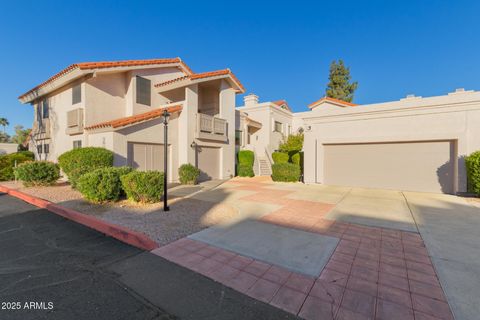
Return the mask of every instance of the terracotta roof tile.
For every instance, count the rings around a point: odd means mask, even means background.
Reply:
[[[311,108],[314,106],[319,104],[324,101],[330,101],[330,102],[346,106],[359,106],[356,104],[348,102],[333,98],[327,97],[323,97],[307,106],[310,108]]]
[[[232,73],[230,69],[223,69],[215,71],[199,73],[194,73],[190,75],[181,77],[155,84],[155,87],[160,87],[168,85],[177,82],[190,79],[191,80],[201,79],[206,78],[224,75],[230,75],[233,79],[244,92],[246,90],[245,89],[236,76]]]
[[[187,72],[187,74],[193,74],[193,72],[181,59],[177,57],[178,58],[157,59],[135,60],[113,61],[94,62],[90,62],[76,63],[71,65],[59,72],[40,84],[18,97],[19,99],[33,92],[63,76],[67,74],[76,69],[84,70],[95,69],[118,67],[141,66],[160,64],[164,64],[177,63],[181,64]]]
[[[148,112],[126,117],[121,118],[109,121],[99,123],[85,128],[87,130],[103,128],[117,128],[137,123],[145,121],[154,119],[162,116],[165,108],[159,108]],[[182,110],[182,105],[176,105],[175,106],[171,106],[166,109],[170,113],[178,112]]]

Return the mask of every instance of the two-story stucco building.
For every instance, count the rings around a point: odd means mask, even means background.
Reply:
[[[30,144],[38,159],[56,160],[61,153],[78,147],[95,146],[108,148],[115,153],[115,166],[128,165],[142,170],[163,169],[164,154],[162,114],[165,108],[171,113],[168,142],[169,176],[171,181],[178,180],[178,167],[186,162],[195,165],[202,171],[202,179],[227,179],[235,174],[235,152],[242,148],[255,151],[254,172],[259,175],[271,174],[271,154],[290,133],[304,132],[304,182],[443,193],[465,192],[467,188],[466,173],[463,157],[480,149],[480,92],[459,89],[447,95],[425,98],[412,96],[396,101],[364,105],[358,105],[330,98],[323,98],[311,104],[309,111],[293,113],[286,101],[260,102],[258,96],[251,94],[244,97],[244,105],[235,109],[235,95],[245,91],[242,85],[229,69],[195,74],[180,58],[169,59],[138,60],[73,64],[21,96],[19,101],[34,105],[35,118]]]
[[[167,108],[170,113],[168,142],[169,176],[171,181],[178,180],[178,167],[186,162],[196,165],[202,170],[202,179],[224,179],[234,176],[235,156],[235,94],[244,92],[243,86],[229,69],[195,74],[180,58],[167,59],[136,60],[109,62],[77,63],[68,67],[19,97],[20,102],[33,104],[35,116],[31,140],[31,145],[38,159],[56,160],[63,153],[74,148],[90,146],[104,147],[114,152],[114,165],[127,165],[144,170],[163,170],[164,158],[164,133],[162,121],[163,108]]]

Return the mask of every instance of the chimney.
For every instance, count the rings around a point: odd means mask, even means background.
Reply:
[[[259,103],[259,99],[257,95],[253,94],[249,94],[245,96],[244,97],[244,103],[245,107],[248,107],[257,105]]]

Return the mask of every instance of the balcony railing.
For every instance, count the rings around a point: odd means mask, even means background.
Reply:
[[[202,139],[221,141],[227,141],[227,121],[224,119],[204,114],[198,112],[197,117],[197,138]]]

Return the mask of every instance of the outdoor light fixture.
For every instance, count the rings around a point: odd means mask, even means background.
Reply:
[[[165,211],[169,211],[169,209],[167,201],[167,185],[168,177],[167,179],[168,166],[167,162],[168,156],[168,122],[170,115],[167,110],[167,108],[165,108],[163,113],[164,135],[164,203],[163,210]]]
[[[197,147],[195,146],[197,145],[195,141],[193,141],[190,146],[192,149]]]

